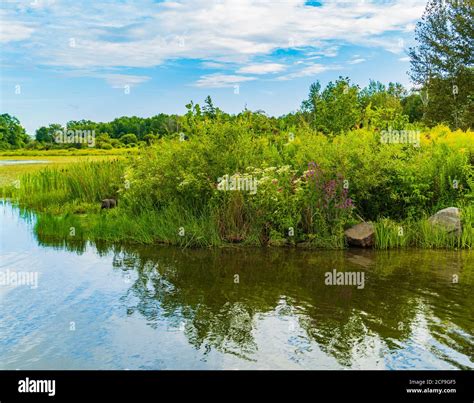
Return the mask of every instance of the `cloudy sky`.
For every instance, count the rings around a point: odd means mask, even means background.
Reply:
[[[201,103],[207,95],[211,95],[215,104],[228,112],[237,113],[246,106],[251,110],[261,109],[272,115],[280,115],[297,109],[313,81],[319,80],[324,84],[341,76],[348,76],[357,84],[364,87],[371,78],[383,82],[398,81],[409,87],[407,48],[413,44],[415,23],[422,15],[427,0],[196,0],[154,1],[150,0],[118,1],[2,0],[0,5],[1,93],[0,112],[17,116],[31,135],[39,126],[81,119],[107,121],[123,115],[151,116],[160,113],[184,113],[185,104],[191,100]]]

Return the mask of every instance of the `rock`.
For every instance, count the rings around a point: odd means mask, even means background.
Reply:
[[[455,207],[449,207],[439,211],[433,215],[428,219],[429,223],[433,226],[437,226],[445,229],[448,233],[452,233],[457,236],[461,236],[462,230],[460,215],[460,210]]]
[[[367,247],[372,247],[375,242],[375,230],[373,224],[371,223],[362,222],[346,230],[345,234],[348,244],[352,246]]]
[[[110,209],[115,207],[119,204],[118,203],[116,199],[103,199],[101,203],[101,209]]]

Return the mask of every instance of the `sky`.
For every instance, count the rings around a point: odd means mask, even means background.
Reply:
[[[363,88],[371,79],[383,82],[398,81],[410,89],[408,48],[414,44],[414,29],[425,8],[426,0],[171,0],[154,1],[150,0],[118,1],[2,0],[0,7],[0,112],[16,116],[31,135],[38,127],[75,120],[109,121],[121,116],[149,117],[161,113],[184,113],[189,100],[202,104],[207,95],[211,96],[215,105],[230,113],[237,113],[246,108],[277,116],[296,111],[307,94],[310,84],[318,80],[324,85],[344,75]]]

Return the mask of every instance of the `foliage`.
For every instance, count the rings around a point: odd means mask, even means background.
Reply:
[[[351,85],[349,78],[344,78],[340,77],[335,83],[330,82],[322,92],[319,82],[313,84],[310,88],[310,93],[308,99],[302,102],[302,110],[308,114],[312,127],[326,133],[338,133],[349,130],[357,125],[360,121],[360,109],[358,103],[358,87]]]
[[[25,146],[29,142],[29,138],[24,129],[17,118],[9,115],[10,114],[2,114],[0,117],[0,149],[6,149],[19,148]]]
[[[410,49],[411,67],[410,75],[414,83],[421,87],[426,93],[426,112],[424,120],[428,125],[432,126],[438,123],[447,123],[452,127],[465,129],[473,127],[474,105],[472,96],[474,89],[474,73],[472,68],[474,60],[474,31],[472,22],[474,18],[474,7],[472,1],[445,0],[447,1],[430,0],[427,5],[421,21],[417,24],[416,33],[417,46]]]
[[[419,143],[383,143],[379,131],[359,129],[332,138],[306,128],[294,128],[293,138],[285,131],[274,132],[270,125],[268,131],[252,130],[260,117],[247,112],[239,117],[238,122],[222,122],[217,119],[204,119],[186,142],[176,138],[160,138],[128,160],[79,164],[61,170],[49,169],[22,177],[20,189],[9,188],[8,195],[29,206],[54,214],[73,213],[98,214],[101,198],[117,197],[120,201],[118,209],[101,214],[100,225],[109,229],[101,234],[97,217],[89,223],[86,232],[103,239],[123,236],[127,239],[134,238],[130,228],[137,231],[136,240],[140,242],[168,242],[191,246],[214,245],[227,242],[242,242],[246,244],[294,244],[304,241],[316,247],[344,247],[344,229],[361,219],[377,221],[378,246],[470,247],[472,240],[472,213],[469,207],[474,199],[474,132],[451,131],[446,125],[423,131],[412,131]],[[455,205],[462,209],[465,221],[463,239],[455,242],[442,234],[431,231],[423,222],[438,209]],[[114,223],[108,220],[115,220],[124,233],[109,235]],[[404,239],[397,238],[398,222],[406,228]],[[140,228],[146,223],[154,229]],[[224,182],[236,185],[224,187]],[[179,235],[181,226],[185,233]]]

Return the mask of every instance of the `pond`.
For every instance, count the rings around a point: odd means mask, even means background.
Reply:
[[[51,161],[41,160],[0,160],[0,166],[18,165],[31,164],[45,164],[50,162]]]
[[[167,246],[137,246],[39,239],[34,232],[35,216],[4,202],[0,204],[0,305],[0,369],[474,369],[474,257],[470,251],[437,251],[415,250],[381,252],[362,250],[330,251],[309,251],[294,249],[242,249],[184,250]],[[327,285],[327,273],[338,272],[363,274],[364,282],[357,285]]]

